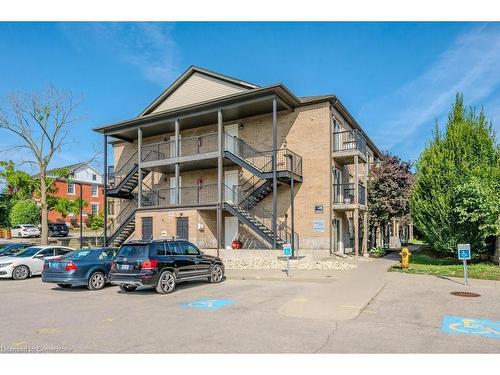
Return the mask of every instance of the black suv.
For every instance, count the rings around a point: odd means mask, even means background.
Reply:
[[[139,286],[154,286],[159,294],[167,294],[173,292],[177,282],[184,281],[206,279],[214,284],[222,281],[224,274],[224,265],[219,258],[206,255],[190,242],[182,240],[153,240],[151,241],[131,241],[122,245],[113,261],[109,275],[110,282],[115,285],[119,285],[120,289],[125,292],[133,291]]]
[[[58,236],[65,237],[68,235],[69,231],[67,225],[63,223],[49,223],[48,226],[48,232],[49,236],[53,237]]]

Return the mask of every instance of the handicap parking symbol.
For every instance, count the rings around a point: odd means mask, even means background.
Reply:
[[[453,316],[443,316],[442,331],[448,333],[463,335],[472,335],[500,339],[500,321],[485,320]]]
[[[234,303],[235,302],[229,299],[201,299],[188,303],[184,304],[180,304],[180,306],[188,308],[200,309],[209,310],[215,310],[220,308],[224,306],[230,305]]]

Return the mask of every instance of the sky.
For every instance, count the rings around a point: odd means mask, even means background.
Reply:
[[[192,64],[260,85],[282,82],[298,96],[336,94],[379,148],[396,154],[406,160],[417,160],[436,123],[443,127],[457,92],[463,92],[466,104],[482,108],[498,133],[500,125],[500,23],[466,23],[343,22],[327,23],[46,23],[0,23],[0,108],[6,104],[4,100],[10,93],[39,91],[50,85],[69,91],[81,99],[77,122],[62,150],[55,156],[51,168],[86,160],[102,150],[102,135],[92,132],[93,128],[136,116]],[[0,129],[0,150],[9,149],[16,141],[10,133]],[[22,161],[23,153],[11,151],[0,155],[0,160]]]

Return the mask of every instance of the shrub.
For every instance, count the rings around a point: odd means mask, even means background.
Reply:
[[[386,255],[386,249],[380,246],[372,248],[369,250],[370,256],[375,257],[382,257]]]
[[[12,208],[9,215],[10,223],[13,226],[21,224],[32,224],[37,225],[40,223],[41,215],[41,210],[33,200],[26,199],[28,200],[20,200],[15,203]]]

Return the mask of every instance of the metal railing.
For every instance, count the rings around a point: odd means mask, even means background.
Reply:
[[[218,191],[216,183],[209,185],[200,185],[176,188],[148,189],[143,190],[142,207],[166,207],[182,205],[192,205],[216,203],[218,200]]]
[[[264,173],[272,172],[272,168],[273,150],[268,150],[260,151],[251,146],[240,138],[225,133],[224,144],[225,150],[230,152],[252,165],[257,169]],[[302,176],[302,157],[288,149],[278,149],[276,155],[276,167],[277,171],[289,171],[298,175]],[[291,161],[293,158],[293,166]]]
[[[120,210],[118,214],[114,216],[110,223],[107,226],[107,240],[108,242],[114,238],[122,226],[127,222],[130,217],[135,211],[137,208],[137,201],[134,197],[134,199],[128,201],[124,206],[120,207]],[[101,237],[104,237],[104,231],[101,235]]]
[[[137,164],[137,150],[133,155],[126,160],[120,167],[119,169],[115,169],[113,165],[108,167],[107,186],[108,189],[112,189],[118,186],[130,173],[134,169]]]
[[[366,152],[366,140],[361,133],[357,130],[353,130],[349,131],[345,131],[333,132],[333,151],[359,150],[364,155]]]
[[[153,161],[162,160],[174,157],[176,156],[175,141],[171,140],[172,141],[167,141],[149,144],[143,145],[142,148],[142,162],[146,162]]]
[[[353,182],[348,184],[333,184],[333,203],[340,204],[352,204],[356,203],[355,199],[355,186]],[[364,205],[366,204],[365,193],[365,188],[362,184],[358,184],[358,203]]]
[[[207,134],[185,138],[180,139],[180,156],[188,156],[214,152],[218,152],[218,133],[211,133]]]
[[[273,214],[251,200],[247,198],[247,193],[237,186],[230,187],[224,184],[224,201],[238,208],[247,212],[270,230],[273,231]],[[286,243],[290,243],[293,235],[296,248],[299,248],[299,236],[296,232],[294,233],[291,229],[283,220],[277,219],[277,233],[273,234]]]

